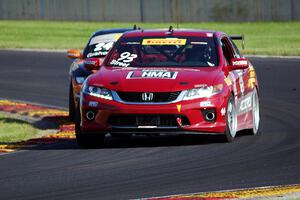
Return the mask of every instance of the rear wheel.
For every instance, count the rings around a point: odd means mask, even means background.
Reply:
[[[232,94],[229,98],[227,108],[226,119],[226,123],[225,138],[227,142],[232,142],[234,139],[236,135],[237,129],[237,115],[236,108],[233,96]]]
[[[83,148],[95,148],[100,147],[104,144],[105,134],[101,133],[92,133],[82,132],[81,129],[80,125],[81,121],[80,109],[79,106],[78,107],[76,110],[75,124],[75,128],[76,138],[77,144]]]
[[[69,120],[73,122],[75,122],[76,108],[76,106],[74,100],[74,95],[73,90],[72,83],[70,83],[69,94]]]

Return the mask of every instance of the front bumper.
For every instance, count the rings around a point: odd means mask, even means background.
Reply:
[[[84,132],[114,133],[157,134],[157,133],[162,134],[217,134],[224,133],[226,125],[226,115],[224,111],[227,107],[228,95],[221,93],[210,98],[204,98],[167,104],[136,104],[127,104],[111,100],[107,100],[91,96],[86,94],[82,94],[81,103],[81,131]],[[215,114],[215,119],[211,121],[206,120],[203,113],[206,110],[214,110]],[[96,115],[92,120],[87,117],[88,112],[92,112]],[[141,118],[144,124],[140,124]],[[180,122],[178,122],[178,118],[180,118]],[[150,122],[146,122],[148,118]],[[116,118],[117,115],[120,118]]]

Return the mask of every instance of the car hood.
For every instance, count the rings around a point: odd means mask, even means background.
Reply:
[[[193,88],[199,85],[213,85],[215,80],[218,75],[220,71],[217,67],[189,68],[157,68],[159,67],[151,68],[130,68],[132,67],[124,68],[101,67],[99,71],[90,77],[87,84],[91,85],[108,88],[108,89],[117,91],[140,92],[166,92],[179,91]]]

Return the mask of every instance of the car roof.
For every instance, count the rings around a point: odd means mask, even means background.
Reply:
[[[94,33],[92,36],[92,37],[100,35],[115,33],[125,33],[123,32],[134,30],[131,28],[116,28],[114,29],[106,29],[98,30],[95,32]]]
[[[164,37],[168,35],[171,36],[193,36],[206,37],[210,37],[222,35],[226,34],[218,31],[209,30],[193,29],[172,29],[172,31],[169,31],[169,29],[147,29],[145,30],[134,30],[123,34],[122,38],[127,37]]]

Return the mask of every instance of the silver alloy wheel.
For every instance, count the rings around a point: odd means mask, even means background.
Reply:
[[[260,118],[259,109],[259,101],[258,96],[256,88],[253,93],[252,100],[252,108],[253,124],[253,133],[254,135],[257,134],[259,125]]]
[[[227,115],[227,121],[230,134],[232,138],[234,138],[236,134],[237,128],[237,117],[235,108],[233,100],[231,100],[228,102]]]

